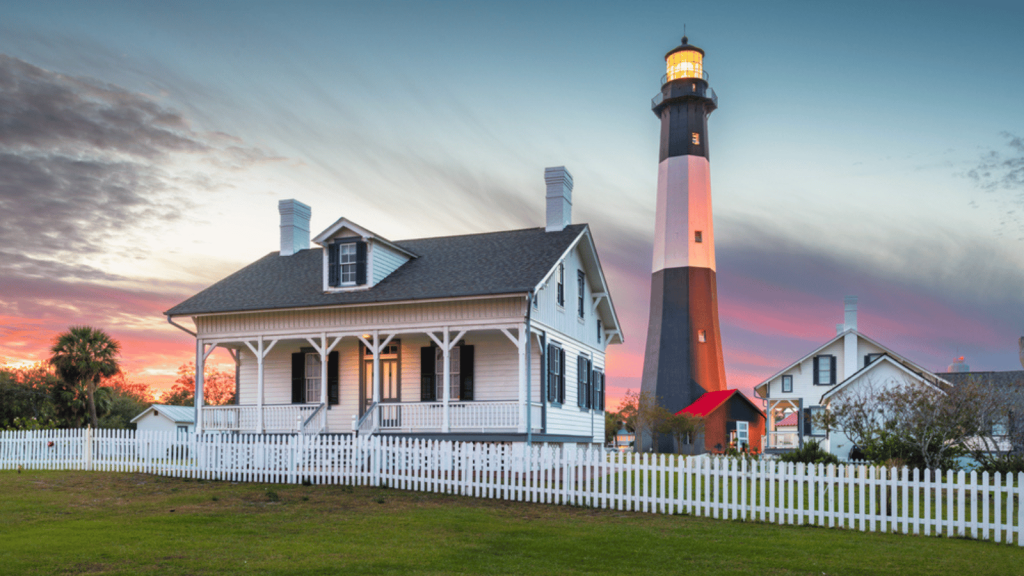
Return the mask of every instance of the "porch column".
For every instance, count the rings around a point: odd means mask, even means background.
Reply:
[[[518,367],[518,398],[519,410],[517,430],[520,434],[527,432],[527,410],[529,410],[528,401],[531,395],[527,391],[527,375],[529,368],[527,364],[527,347],[529,346],[528,333],[526,327],[526,323],[518,327],[518,337],[514,337],[510,331],[504,327],[500,329],[512,343],[517,347],[519,360]]]
[[[256,431],[261,434],[265,433],[264,420],[264,392],[265,388],[264,381],[264,357],[265,357],[263,336],[261,334],[258,339],[258,348],[256,352],[258,373],[257,390],[257,424]]]
[[[381,394],[380,361],[379,355],[380,351],[379,330],[374,330],[373,335],[373,382],[372,399],[373,403],[378,404],[378,408],[374,410],[373,416],[374,422],[374,429],[379,429],[380,423],[380,412],[379,405]]]
[[[257,383],[256,404],[257,408],[256,431],[261,434],[265,432],[264,413],[265,378],[264,373],[264,359],[279,340],[271,340],[268,346],[265,342],[264,338],[261,334],[257,340],[257,346],[255,347],[248,341],[242,341],[255,356],[257,363]],[[241,429],[243,423],[240,416],[238,424]]]
[[[196,433],[202,433],[203,429],[202,413],[203,401],[203,376],[205,360],[205,346],[202,340],[197,338],[197,340],[194,382],[195,386],[194,395],[195,417],[195,427]]]
[[[326,334],[322,332],[320,341],[321,341],[320,351],[321,361],[321,391],[320,400],[322,404],[327,405],[328,399],[327,395],[328,393],[327,387],[328,375],[328,358],[329,352],[327,348],[327,341]]]
[[[519,330],[518,346],[519,364],[519,377],[518,381],[519,387],[519,415],[518,432],[523,433],[527,432],[527,428],[528,410],[530,410],[529,401],[531,396],[528,392],[527,383],[527,372],[530,368],[527,364],[527,347],[530,343],[526,340],[527,334],[525,323]]]
[[[443,335],[443,344],[442,348],[443,352],[443,413],[442,432],[447,434],[450,430],[450,384],[451,380],[450,367],[450,348],[451,348],[449,327],[445,325]]]

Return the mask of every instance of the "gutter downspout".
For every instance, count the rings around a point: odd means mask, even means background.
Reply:
[[[198,337],[196,333],[173,321],[172,316],[167,316],[168,323],[172,325],[189,334],[194,337]]]
[[[526,376],[527,398],[527,416],[526,420],[527,430],[527,447],[532,448],[532,389],[531,376],[532,372],[531,355],[532,344],[531,323],[531,315],[534,291],[530,290],[527,294],[527,299],[526,306],[527,310],[526,315],[525,338],[527,346],[526,349]]]

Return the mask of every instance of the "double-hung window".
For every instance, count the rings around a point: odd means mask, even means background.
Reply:
[[[605,377],[603,371],[595,369],[591,371],[592,408],[603,411],[605,408]]]
[[[547,350],[548,378],[548,401],[554,403],[563,404],[565,397],[565,383],[564,379],[565,371],[565,354],[563,349],[559,346],[555,344],[548,344]]]
[[[356,282],[356,247],[355,243],[345,243],[340,245],[339,250],[339,257],[341,272],[341,285],[354,285]]]
[[[834,385],[836,378],[836,365],[835,356],[831,355],[819,355],[814,357],[813,363],[814,377],[814,385]]]
[[[587,356],[579,355],[577,364],[578,388],[577,386],[578,406],[582,408],[588,409],[592,407],[592,382],[591,378],[592,364],[591,360]]]
[[[320,355],[315,353],[305,353],[305,399],[307,403],[320,403],[321,381],[321,371],[322,365]]]
[[[582,270],[578,270],[578,277],[578,317],[582,320],[585,316],[585,274]]]
[[[793,379],[792,375],[783,375],[781,384],[783,393],[793,393]]]
[[[366,283],[367,255],[367,243],[357,239],[341,239],[332,243],[327,247],[328,257],[328,285],[332,287],[344,287],[362,285]]]
[[[807,409],[806,416],[808,420],[809,436],[826,436],[826,431],[820,424],[819,419],[824,409],[822,406],[812,406]]]
[[[556,288],[556,302],[559,307],[564,307],[564,264],[560,262],[558,269],[558,280]]]

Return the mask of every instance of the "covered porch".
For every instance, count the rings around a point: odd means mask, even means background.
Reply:
[[[382,433],[483,433],[508,434],[541,432],[545,414],[540,389],[540,334],[532,334],[525,324],[482,324],[471,325],[412,326],[315,333],[268,331],[259,334],[197,338],[197,430],[248,433],[356,433],[363,435]],[[239,375],[237,406],[203,406],[202,375],[206,360],[216,347],[227,349],[236,363]]]
[[[767,399],[766,423],[767,429],[763,442],[763,453],[782,453],[802,447],[802,436],[799,432],[802,424],[802,399]],[[797,423],[796,427],[786,426],[779,426],[779,422],[790,413],[797,413]]]

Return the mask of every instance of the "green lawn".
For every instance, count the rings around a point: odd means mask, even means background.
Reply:
[[[297,574],[766,574],[913,574],[1024,575],[1024,549],[1006,544],[728,521],[497,501],[371,488],[240,484],[192,481],[137,474],[81,472],[0,472],[0,574],[266,573]]]

